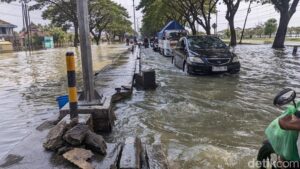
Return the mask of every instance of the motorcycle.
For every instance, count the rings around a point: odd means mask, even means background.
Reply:
[[[290,161],[285,161],[281,156],[276,153],[269,140],[265,140],[262,146],[259,150],[257,157],[257,161],[260,169],[272,168],[273,169],[282,169],[285,162],[292,162]],[[283,89],[282,91],[277,94],[273,101],[274,105],[281,108],[292,103],[292,104],[295,108],[297,111],[293,114],[298,118],[300,118],[300,111],[297,110],[298,105],[297,107],[296,99],[296,95],[297,95],[295,91],[291,89]],[[280,128],[287,131],[287,130],[282,127],[280,120],[277,122],[279,122]],[[287,167],[290,169],[294,169],[299,167]]]
[[[160,51],[159,50],[158,42],[155,41],[153,45],[153,51],[158,52],[156,51]]]

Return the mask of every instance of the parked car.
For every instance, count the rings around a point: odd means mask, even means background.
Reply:
[[[204,74],[217,73],[228,72],[233,74],[240,72],[240,64],[238,56],[230,51],[228,46],[220,39],[218,37],[205,35],[206,36],[187,36],[180,39],[176,47],[173,52],[174,53],[173,62],[177,67],[181,69],[188,74]]]

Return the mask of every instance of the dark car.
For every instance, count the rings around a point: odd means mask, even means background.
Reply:
[[[220,39],[214,36],[187,36],[180,39],[174,51],[174,55],[173,62],[176,66],[180,68],[188,74],[204,74],[217,73],[228,72],[233,74],[240,72],[240,64],[238,56],[233,53],[229,51],[229,47]]]

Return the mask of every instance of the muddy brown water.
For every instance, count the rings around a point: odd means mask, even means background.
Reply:
[[[272,50],[270,45],[245,45],[236,47],[235,51],[239,57],[242,66],[240,74],[234,75],[195,76],[186,76],[183,72],[172,65],[170,59],[153,52],[149,49],[143,51],[144,64],[156,70],[158,87],[156,91],[134,91],[132,98],[117,104],[115,109],[117,120],[111,139],[121,141],[124,137],[138,135],[146,142],[150,143],[160,140],[164,146],[172,169],[203,169],[230,168],[235,169],[250,168],[256,158],[257,152],[262,142],[265,138],[264,131],[267,125],[280,114],[280,110],[272,105],[273,96],[284,87],[290,87],[299,92],[300,72],[300,56],[291,56],[292,49],[288,48],[283,51]]]
[[[173,169],[182,169],[249,168],[247,164],[255,158],[259,147],[264,138],[264,130],[269,123],[280,114],[280,110],[272,106],[272,100],[276,93],[285,87],[290,87],[299,92],[300,69],[300,56],[292,56],[290,47],[283,51],[274,51],[267,45],[254,46],[250,45],[238,46],[235,51],[240,58],[242,66],[240,74],[236,75],[195,76],[186,76],[183,72],[172,65],[170,58],[166,58],[148,49],[143,51],[144,64],[156,69],[158,88],[154,91],[141,91],[135,90],[132,97],[117,104],[115,108],[117,119],[114,129],[109,139],[113,141],[121,140],[125,137],[138,135],[146,142],[150,143],[161,140],[171,165]],[[32,128],[38,125],[57,110],[55,98],[66,93],[65,52],[73,49],[57,49],[34,52],[30,55],[22,52],[7,54],[0,54],[0,129],[0,158],[5,154],[15,145],[31,132]],[[113,60],[117,55],[125,50],[126,46],[115,45],[111,46],[93,47],[95,70],[99,69]]]
[[[33,128],[40,124],[46,119],[58,111],[56,100],[56,96],[65,95],[67,91],[65,52],[70,51],[79,52],[74,48],[62,48],[60,49],[55,49],[35,51],[30,54],[27,52],[20,52],[0,54],[0,127],[0,158],[2,158],[13,146],[17,144],[33,130]],[[106,45],[104,44],[99,47],[95,46],[92,46],[94,66],[94,70],[99,70],[109,64],[121,54],[127,50],[127,46],[118,44],[112,45]],[[79,57],[77,57],[77,66],[78,82],[80,87],[81,81],[80,79],[81,75],[80,69],[81,63]]]

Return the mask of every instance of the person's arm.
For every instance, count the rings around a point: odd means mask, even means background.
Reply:
[[[292,115],[288,115],[280,119],[279,120],[279,124],[282,129],[287,130],[295,130],[300,131],[300,118],[295,117],[297,116]]]

